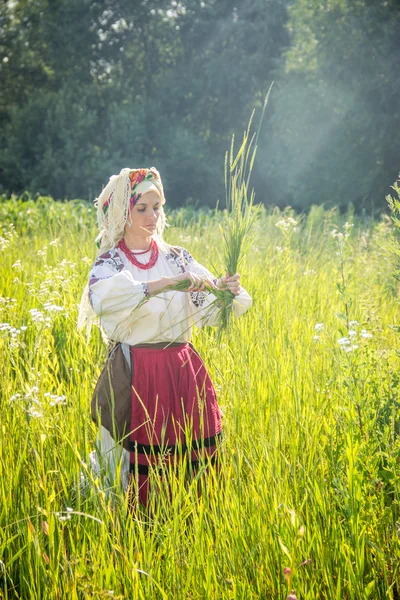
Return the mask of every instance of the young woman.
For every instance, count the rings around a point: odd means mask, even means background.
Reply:
[[[100,449],[113,473],[117,462],[121,458],[121,477],[125,490],[130,482],[140,502],[146,506],[149,495],[149,470],[174,460],[174,468],[185,458],[185,464],[195,468],[203,459],[215,460],[217,443],[222,430],[221,417],[214,388],[202,359],[190,343],[192,326],[216,325],[218,321],[218,306],[210,288],[228,289],[234,296],[233,308],[235,316],[243,314],[251,304],[251,296],[240,286],[240,276],[235,274],[217,279],[184,249],[166,244],[162,237],[165,220],[163,205],[165,200],[161,177],[154,167],[148,169],[123,169],[118,176],[113,176],[97,200],[100,250],[89,274],[88,298],[106,336],[119,350],[125,364],[114,367],[111,384],[114,389],[107,407],[102,402],[100,418]],[[92,416],[96,420],[99,415],[99,384],[92,403]],[[103,376],[100,388],[111,381],[109,372]],[[124,377],[128,379],[128,390],[123,384]]]

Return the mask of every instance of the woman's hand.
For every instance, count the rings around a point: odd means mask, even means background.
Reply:
[[[204,290],[207,286],[212,288],[216,287],[214,283],[210,278],[206,277],[202,277],[190,271],[187,271],[171,278],[170,279],[172,285],[183,281],[187,281],[188,285],[184,289],[180,289],[180,291],[191,292],[200,292]]]
[[[232,276],[229,276],[229,273],[226,273],[226,276],[221,277],[218,281],[218,289],[226,289],[230,291],[234,295],[239,295],[241,290],[240,281],[240,275],[236,274]]]

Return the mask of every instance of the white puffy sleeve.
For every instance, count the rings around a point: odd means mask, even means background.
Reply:
[[[194,324],[201,328],[205,325],[213,326],[218,324],[219,307],[215,305],[216,296],[209,292],[189,292],[191,308]],[[200,276],[207,276],[216,284],[218,279],[205,267],[196,261],[190,253],[186,249],[180,248],[181,254],[186,271],[190,271]],[[233,304],[233,313],[236,318],[245,313],[252,304],[252,298],[245,289],[241,286],[240,294],[234,297]]]
[[[101,323],[108,335],[113,338],[117,330],[131,319],[133,311],[138,308],[150,298],[147,283],[135,281],[132,275],[124,266],[121,258],[115,250],[111,250],[97,257],[90,272],[88,289],[89,299],[95,313],[99,316]]]

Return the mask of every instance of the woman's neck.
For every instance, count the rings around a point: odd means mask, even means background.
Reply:
[[[130,235],[126,231],[124,235],[124,240],[128,248],[134,250],[144,250],[149,249],[152,241],[152,236],[150,235],[146,237],[142,237],[134,235]]]

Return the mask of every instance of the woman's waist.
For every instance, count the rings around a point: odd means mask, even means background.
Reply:
[[[183,347],[189,346],[191,344],[188,342],[171,342],[166,341],[162,342],[157,342],[153,343],[149,342],[148,343],[128,344],[130,348],[137,349],[147,349],[152,350],[152,349],[156,350],[172,348]]]

